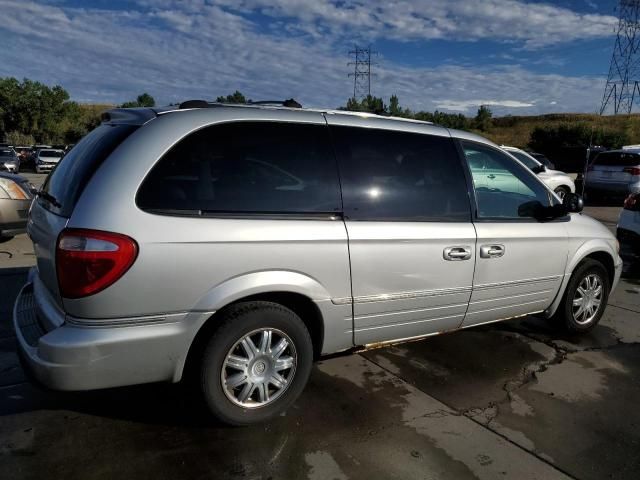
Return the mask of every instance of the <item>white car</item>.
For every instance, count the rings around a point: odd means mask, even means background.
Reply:
[[[624,203],[624,207],[619,218],[617,228],[617,237],[620,244],[620,255],[624,261],[624,268],[625,272],[630,272],[640,266],[640,193],[635,193],[628,196]]]
[[[517,148],[504,145],[500,147],[520,161],[537,175],[540,179],[562,199],[568,192],[575,193],[575,185],[572,179],[565,173],[561,171],[549,169],[525,151]]]
[[[37,152],[35,160],[35,169],[37,173],[42,173],[51,171],[58,163],[64,155],[64,151],[57,149],[42,149]]]

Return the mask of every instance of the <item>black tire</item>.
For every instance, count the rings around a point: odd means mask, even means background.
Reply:
[[[610,284],[607,270],[601,262],[593,259],[586,259],[578,266],[572,275],[557,311],[553,317],[554,322],[565,330],[571,333],[584,333],[593,329],[599,322],[606,308],[607,303],[610,290]],[[600,303],[592,319],[584,319],[585,323],[581,323],[574,318],[574,307],[573,302],[578,288],[586,278],[592,275],[597,276],[602,286],[602,294],[600,299]]]
[[[205,402],[212,415],[224,423],[236,426],[252,425],[269,420],[283,412],[293,403],[303,390],[307,382],[313,362],[313,344],[308,331],[302,320],[291,310],[277,303],[261,301],[254,301],[235,304],[221,313],[220,325],[213,333],[205,348],[200,365],[199,386]],[[294,347],[295,366],[291,377],[287,378],[287,385],[276,399],[264,405],[253,408],[247,408],[235,403],[230,399],[222,382],[222,375],[229,373],[229,367],[224,367],[227,356],[240,340],[252,332],[267,328],[284,333],[292,343]]]
[[[570,193],[570,189],[568,187],[564,186],[558,186],[554,191],[562,200],[566,194],[569,193]]]

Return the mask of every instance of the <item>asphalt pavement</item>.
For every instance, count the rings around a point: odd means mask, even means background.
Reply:
[[[600,326],[584,337],[566,336],[541,319],[531,317],[435,337],[428,340],[317,362],[303,396],[286,413],[269,424],[247,428],[229,428],[206,421],[183,385],[150,385],[81,393],[48,392],[28,383],[16,357],[14,332],[9,320],[12,303],[34,258],[25,235],[0,245],[0,479],[62,478],[77,479],[147,478],[276,479],[547,479],[564,478],[599,479],[637,479],[640,463],[640,279],[624,279],[612,296]],[[614,229],[619,207],[588,207],[586,212]]]

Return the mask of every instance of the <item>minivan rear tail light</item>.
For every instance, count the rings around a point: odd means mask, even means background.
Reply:
[[[636,211],[640,211],[640,193],[630,194],[625,200],[624,203],[624,209],[627,210]]]
[[[629,173],[632,175],[640,175],[640,167],[627,167],[623,169],[624,172]]]
[[[64,229],[58,238],[56,253],[56,269],[61,296],[67,298],[82,298],[100,292],[114,283],[124,275],[134,262],[138,253],[137,243],[129,237],[121,234],[87,229]]]

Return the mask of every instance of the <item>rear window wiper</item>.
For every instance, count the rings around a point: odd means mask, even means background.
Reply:
[[[36,194],[37,196],[42,198],[50,203],[54,206],[58,208],[62,208],[62,206],[54,196],[47,192],[43,190],[39,190]]]

